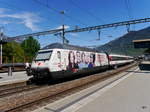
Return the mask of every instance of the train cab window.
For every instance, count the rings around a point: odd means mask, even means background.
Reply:
[[[35,60],[36,61],[49,60],[51,56],[52,52],[53,51],[41,51],[40,53],[39,51],[36,57]]]

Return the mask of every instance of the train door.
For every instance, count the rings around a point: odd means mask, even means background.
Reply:
[[[62,70],[66,70],[68,65],[68,52],[70,52],[66,50],[62,50],[61,53],[61,68]]]
[[[101,63],[101,57],[99,53],[96,53],[96,66],[102,66]]]
[[[50,66],[51,66],[50,69],[52,71],[61,71],[62,70],[61,67],[61,54],[60,50],[54,50],[53,53]]]
[[[61,71],[66,70],[67,62],[67,58],[68,60],[67,55],[68,53],[64,50],[55,50],[55,52],[53,56],[51,70],[54,71]]]
[[[99,54],[101,66],[109,65],[108,64],[108,59],[106,54],[105,53],[101,53]]]
[[[59,51],[57,51],[57,55],[58,63],[57,63],[59,70],[62,70],[62,61],[61,52]]]

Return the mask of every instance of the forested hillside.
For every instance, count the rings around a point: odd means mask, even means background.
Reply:
[[[114,40],[109,42],[109,43],[103,45],[96,48],[98,50],[102,50],[110,53],[125,54],[135,56],[135,55],[139,55],[143,54],[143,52],[147,49],[135,49],[133,45],[133,41],[132,43],[133,40],[144,39],[150,39],[150,27],[137,31],[132,31],[126,34],[121,37],[118,38]]]

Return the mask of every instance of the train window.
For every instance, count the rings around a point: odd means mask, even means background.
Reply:
[[[39,51],[36,57],[35,60],[36,61],[49,60],[52,53],[52,51],[41,51],[40,53]]]
[[[117,61],[122,60],[128,60],[130,58],[126,57],[122,57],[112,56],[112,60],[110,61],[116,61],[119,60]]]

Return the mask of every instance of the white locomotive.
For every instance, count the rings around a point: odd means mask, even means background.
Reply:
[[[97,72],[102,70],[106,70],[110,68],[108,67],[115,67],[133,62],[133,57],[128,56],[111,54],[109,55],[106,53],[102,53],[83,50],[76,50],[62,49],[54,48],[56,49],[51,49],[39,50],[39,51],[36,56],[31,65],[31,71],[32,71],[30,75],[33,75],[34,78],[62,78],[70,76],[75,75],[93,72]]]

